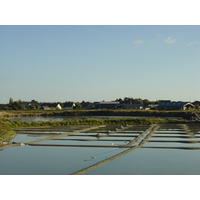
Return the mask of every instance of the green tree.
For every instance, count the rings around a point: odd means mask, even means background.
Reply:
[[[82,109],[82,105],[78,102],[76,103],[75,104],[75,109]]]
[[[146,107],[150,104],[151,104],[149,100],[148,99],[144,99],[143,101],[143,105]]]
[[[25,108],[25,106],[21,104],[21,100],[17,101],[13,101],[11,97],[9,102],[10,103],[6,105],[4,109],[7,110],[24,110]]]
[[[11,106],[14,102],[12,98],[9,99],[9,103]]]
[[[121,98],[117,98],[116,101],[119,101],[120,105],[123,101]]]

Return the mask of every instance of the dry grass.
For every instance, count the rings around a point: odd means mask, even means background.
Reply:
[[[49,116],[145,116],[164,117],[181,117],[185,116],[188,112],[195,112],[196,114],[200,114],[198,111],[158,111],[152,110],[148,111],[142,110],[132,110],[134,109],[127,110],[121,109],[123,110],[115,109],[117,110],[102,109],[100,110],[64,110],[66,111],[60,110],[50,110],[46,111],[42,110],[10,110],[6,111],[0,110],[0,117],[12,117],[31,116],[42,116],[40,115]]]

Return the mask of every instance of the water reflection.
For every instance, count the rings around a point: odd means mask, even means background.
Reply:
[[[33,141],[44,138],[49,137],[47,136],[39,135],[33,136],[35,135],[21,134],[17,134],[15,138],[10,141],[11,142],[21,143],[19,142],[25,143]]]
[[[200,170],[199,166],[200,162],[200,156],[199,151],[184,150],[162,149],[136,149],[136,150],[117,159],[112,161],[112,163],[108,163],[97,168],[84,174],[85,175],[187,175],[200,175]]]
[[[58,147],[40,147],[25,146],[21,147],[15,147],[4,149],[0,154],[1,165],[0,166],[0,174],[9,175],[67,175],[79,170],[79,169],[87,167],[91,165],[91,162],[86,161],[96,154],[107,152],[111,150],[110,148],[88,148],[72,147],[68,148]],[[116,148],[115,151],[109,153],[103,155],[105,156],[100,156],[92,160],[92,163],[95,163],[105,159],[108,156],[112,156],[117,152],[124,151],[121,149]]]
[[[5,149],[0,152],[0,174],[53,174],[71,174],[80,170],[97,164],[115,156],[117,158],[103,165],[85,172],[85,175],[93,175],[98,174],[107,175],[116,174],[114,175],[123,174],[127,175],[132,174],[151,174],[155,175],[158,174],[163,175],[168,174],[172,175],[177,174],[200,174],[200,168],[198,167],[200,163],[200,125],[196,124],[192,125],[175,124],[173,125],[162,125],[156,126],[155,132],[153,132],[154,126],[147,125],[143,126],[108,126],[86,131],[82,131],[84,127],[64,127],[45,130],[41,128],[33,128],[21,129],[17,135],[11,142],[20,143],[25,143],[25,146],[10,147]],[[117,154],[128,151],[128,153],[118,157]],[[35,141],[39,141],[33,146],[28,146]],[[72,130],[75,130],[74,135]],[[126,146],[130,144],[132,146]],[[141,144],[143,146],[137,146]]]

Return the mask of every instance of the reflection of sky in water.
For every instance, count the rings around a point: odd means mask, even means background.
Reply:
[[[85,148],[75,147],[56,147],[24,146],[18,147],[13,147],[5,149],[0,152],[0,158],[1,162],[0,169],[0,174],[17,175],[17,174],[21,175],[25,174],[26,175],[43,175],[47,174],[52,175],[64,175],[70,174],[89,166],[114,155],[121,152],[126,149],[112,148],[91,148],[83,147]]]
[[[137,137],[116,137],[108,136],[110,137],[105,137],[101,138],[102,140],[106,139],[113,140],[111,139],[116,140],[118,139],[123,140],[132,140],[136,138]]]
[[[49,141],[44,141],[37,143],[40,144],[52,144],[67,145],[109,145],[107,146],[116,145],[124,145],[128,143],[126,140],[126,142],[124,141],[83,141],[67,140],[47,140]]]
[[[137,149],[111,162],[101,166],[84,174],[85,175],[184,175],[188,174],[189,175],[200,175],[200,169],[199,167],[200,163],[200,152],[197,150],[188,150],[156,149]]]
[[[69,136],[65,137],[61,137],[58,139],[95,139],[98,137],[90,136]]]
[[[143,145],[145,147],[200,147],[200,143],[192,143],[176,142],[148,142]]]
[[[17,147],[11,147],[0,151],[0,159],[1,163],[0,168],[0,174],[70,174],[99,162],[126,150],[125,148],[109,148],[87,147],[62,147],[40,146],[19,146]],[[86,173],[87,174],[126,174],[164,174],[200,174],[200,170],[199,166],[200,162],[200,150],[169,149],[153,148],[139,148],[96,169]],[[185,138],[180,136],[200,136],[200,132],[197,125],[195,129],[189,126],[189,129],[199,134],[188,134],[182,129],[177,129],[178,125],[174,130],[172,125],[170,125],[171,129],[161,129],[152,135],[160,137],[150,137],[148,142],[144,143],[144,147],[200,147],[200,143],[184,143],[184,141],[200,141],[200,138]],[[148,128],[148,126],[138,127],[136,126],[128,131],[135,131],[131,135],[131,132],[110,134],[109,137],[100,137],[100,141],[86,141],[64,140],[52,140],[40,142],[39,144],[58,144],[63,145],[67,144],[78,145],[124,145],[128,143],[128,141],[113,141],[116,140],[132,140],[136,138],[136,133],[140,131]],[[31,142],[51,136],[49,135],[38,135],[35,131],[35,135],[31,134],[17,134],[16,137],[10,142]],[[93,132],[89,133],[81,133],[75,134],[81,136],[71,136],[59,138],[60,139],[98,139],[97,134],[100,132]],[[115,136],[124,135],[124,137],[113,137]],[[65,133],[63,132],[57,131],[57,133]],[[102,133],[102,135],[107,136],[106,134]],[[159,140],[165,141],[160,143]]]
[[[173,134],[175,133],[182,134],[180,133],[184,134],[183,129],[182,131],[180,130],[175,130],[177,131],[173,130],[169,131],[165,130],[163,131],[156,131],[156,134],[169,134],[167,133]]]
[[[17,134],[15,138],[12,140],[10,141],[13,142],[17,142],[22,143],[20,142],[24,143],[33,141],[41,139],[48,137],[50,136],[46,135],[48,136],[40,135],[42,136],[37,135],[37,136],[25,134]]]
[[[170,136],[185,136],[187,134],[183,133],[185,134],[169,134],[171,133],[167,134],[156,134],[158,133],[154,134],[153,133],[152,137],[156,136],[154,137],[163,136],[165,137],[166,135],[167,137]]]
[[[165,141],[170,141],[168,140],[173,141],[200,141],[200,138],[185,138],[171,137],[152,137],[154,138],[149,138],[148,142],[149,141],[162,141],[160,140]]]

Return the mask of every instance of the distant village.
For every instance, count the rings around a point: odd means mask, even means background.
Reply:
[[[63,110],[84,109],[86,110],[91,109],[124,109],[145,110],[191,110],[200,109],[200,101],[190,102],[174,101],[168,100],[150,101],[147,99],[141,100],[143,99],[138,98],[134,99],[135,98],[130,98],[126,97],[123,99],[119,98],[114,101],[106,101],[92,102],[88,102],[82,101],[81,103],[77,102],[73,102],[67,101],[62,103],[62,102],[51,103],[45,102],[39,102],[35,100],[29,101],[31,102],[25,101],[20,101],[22,100],[14,101],[11,97],[8,104],[0,104],[0,110],[27,110],[31,109],[52,110]]]

